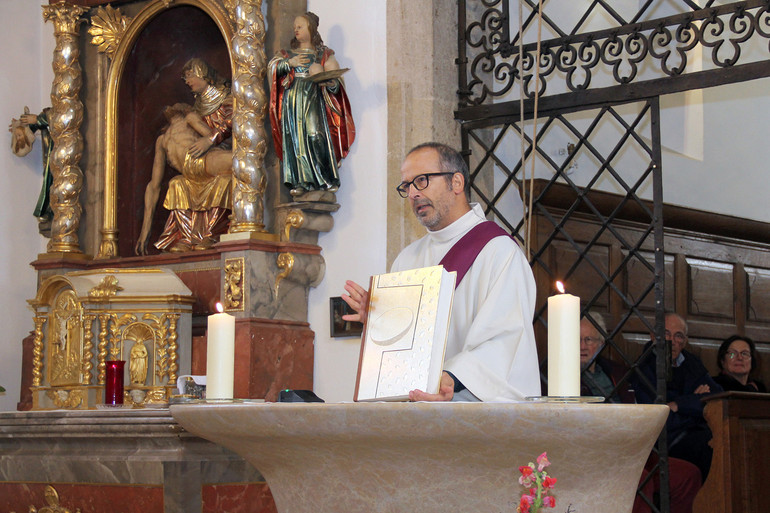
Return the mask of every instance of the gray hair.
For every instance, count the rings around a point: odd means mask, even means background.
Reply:
[[[451,147],[442,143],[434,142],[426,142],[413,147],[407,154],[407,156],[417,151],[425,149],[432,149],[436,151],[439,157],[439,164],[442,172],[461,173],[464,179],[464,190],[467,196],[470,189],[470,181],[469,170],[467,165],[461,154]],[[446,176],[447,182],[451,182],[451,176]]]
[[[604,316],[600,313],[596,311],[589,311],[584,318],[591,322],[598,332],[602,343],[605,343],[607,330],[606,326],[606,322]]]
[[[683,324],[684,328],[684,335],[687,336],[688,334],[688,324],[684,317],[675,312],[668,312],[664,315],[666,319],[670,318],[674,318],[677,319]]]

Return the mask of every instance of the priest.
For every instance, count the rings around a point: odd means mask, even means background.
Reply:
[[[540,395],[540,386],[537,355],[532,323],[536,293],[533,274],[524,254],[509,234],[492,221],[486,221],[480,205],[469,202],[469,170],[460,154],[446,145],[432,142],[419,145],[409,152],[401,168],[401,182],[397,188],[398,193],[409,202],[416,217],[428,231],[426,235],[404,249],[395,260],[391,270],[395,272],[441,264],[448,270],[458,272],[442,377],[439,392],[435,394],[420,390],[412,390],[408,396],[414,401],[512,401]],[[363,322],[368,291],[353,281],[346,281],[343,298],[356,313],[342,317],[346,320]]]

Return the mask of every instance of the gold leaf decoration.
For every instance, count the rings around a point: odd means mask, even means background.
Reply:
[[[91,20],[92,27],[87,31],[93,36],[91,42],[93,45],[98,46],[98,51],[106,54],[110,57],[114,54],[130,20],[128,17],[122,15],[120,11],[109,5],[105,8],[100,6]]]
[[[114,296],[118,292],[124,290],[123,287],[119,286],[117,278],[113,275],[106,275],[98,285],[89,290],[89,297],[93,299],[105,299]]]

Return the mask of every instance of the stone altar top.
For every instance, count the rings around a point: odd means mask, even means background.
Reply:
[[[630,512],[641,470],[670,410],[664,405],[627,405],[547,403],[366,403],[332,404],[274,403],[252,404],[223,403],[171,405],[172,415],[185,429],[239,453],[266,477],[279,512],[325,512],[354,511],[387,512],[414,511],[427,512],[466,511],[498,513],[515,511],[524,488],[518,482],[519,468],[547,451],[550,462],[549,474],[558,479],[554,492],[558,511],[609,513]]]

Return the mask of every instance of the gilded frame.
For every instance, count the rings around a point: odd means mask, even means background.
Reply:
[[[198,7],[211,17],[219,29],[227,46],[230,61],[231,71],[235,69],[232,44],[234,28],[224,9],[213,0],[177,0],[172,3],[167,0],[154,0],[143,9],[130,22],[116,49],[108,72],[105,103],[106,121],[104,159],[104,192],[103,221],[100,244],[97,258],[105,259],[118,257],[117,202],[117,168],[118,96],[120,81],[129,55],[140,33],[153,18],[169,8],[184,5]]]

